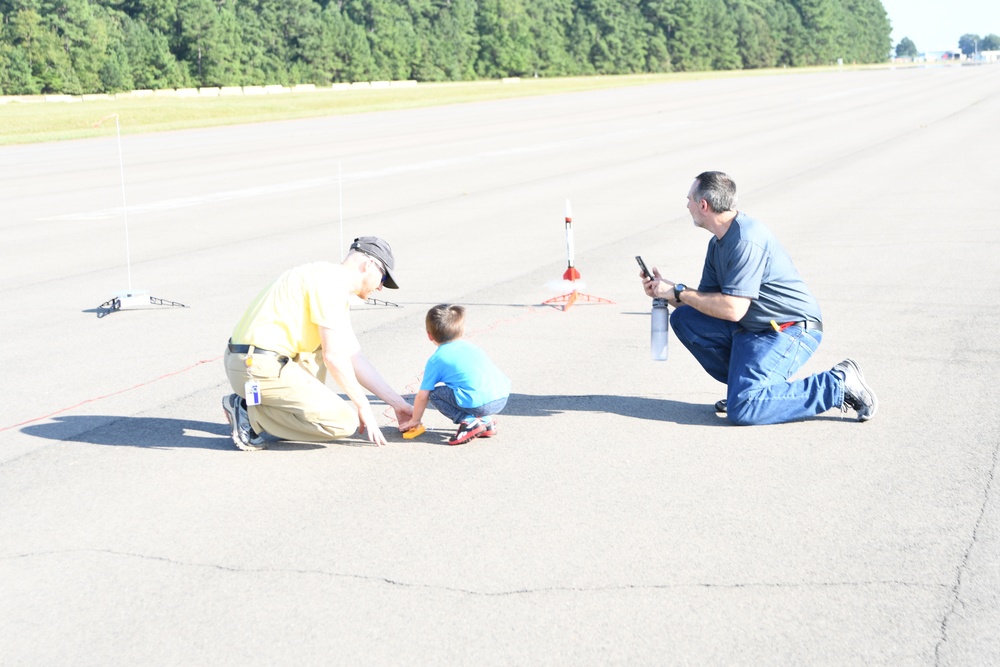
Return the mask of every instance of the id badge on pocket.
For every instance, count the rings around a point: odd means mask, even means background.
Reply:
[[[260,387],[256,380],[251,380],[245,383],[245,395],[247,406],[253,406],[260,405],[261,403]]]

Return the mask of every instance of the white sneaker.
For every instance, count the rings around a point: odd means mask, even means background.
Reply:
[[[234,443],[238,448],[244,451],[258,451],[266,448],[263,436],[255,433],[250,423],[248,415],[239,396],[235,393],[224,397],[222,402],[225,413],[231,427],[231,436]]]
[[[833,370],[842,374],[844,379],[843,386],[844,397],[842,406],[845,410],[849,407],[857,411],[857,421],[868,421],[874,416],[878,408],[877,398],[872,390],[865,380],[859,365],[853,359],[847,359],[834,366]]]

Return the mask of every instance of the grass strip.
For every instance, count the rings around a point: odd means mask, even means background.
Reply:
[[[392,110],[625,87],[704,79],[814,72],[838,68],[803,68],[792,70],[756,70],[554,78],[529,78],[507,83],[495,80],[470,82],[426,83],[405,87],[333,89],[319,89],[315,92],[207,97],[141,97],[122,95],[115,98],[65,102],[43,102],[41,97],[28,101],[12,100],[0,105],[0,145],[46,142],[106,136],[113,124],[99,122],[110,114],[118,114],[122,133],[133,134]]]

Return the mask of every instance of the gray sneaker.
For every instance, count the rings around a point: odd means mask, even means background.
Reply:
[[[866,382],[859,365],[853,359],[847,359],[834,366],[833,370],[843,376],[843,388],[844,396],[842,409],[853,408],[857,413],[857,419],[862,422],[870,420],[878,410],[878,400],[871,388]]]
[[[266,448],[263,436],[255,433],[250,423],[247,412],[242,403],[242,399],[235,393],[223,398],[222,404],[231,428],[231,436],[234,443],[238,448],[244,451],[258,451]]]

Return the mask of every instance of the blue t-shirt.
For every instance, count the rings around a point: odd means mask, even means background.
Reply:
[[[699,291],[715,292],[752,299],[750,307],[739,323],[748,331],[761,332],[771,328],[770,320],[780,323],[805,320],[822,321],[820,307],[795,268],[789,255],[766,226],[739,212],[722,240],[713,236],[709,243]]]
[[[476,408],[508,396],[510,389],[510,381],[496,366],[482,350],[466,340],[460,339],[439,345],[426,364],[420,390],[431,391],[436,385],[443,383],[453,390],[457,404],[464,408]]]

